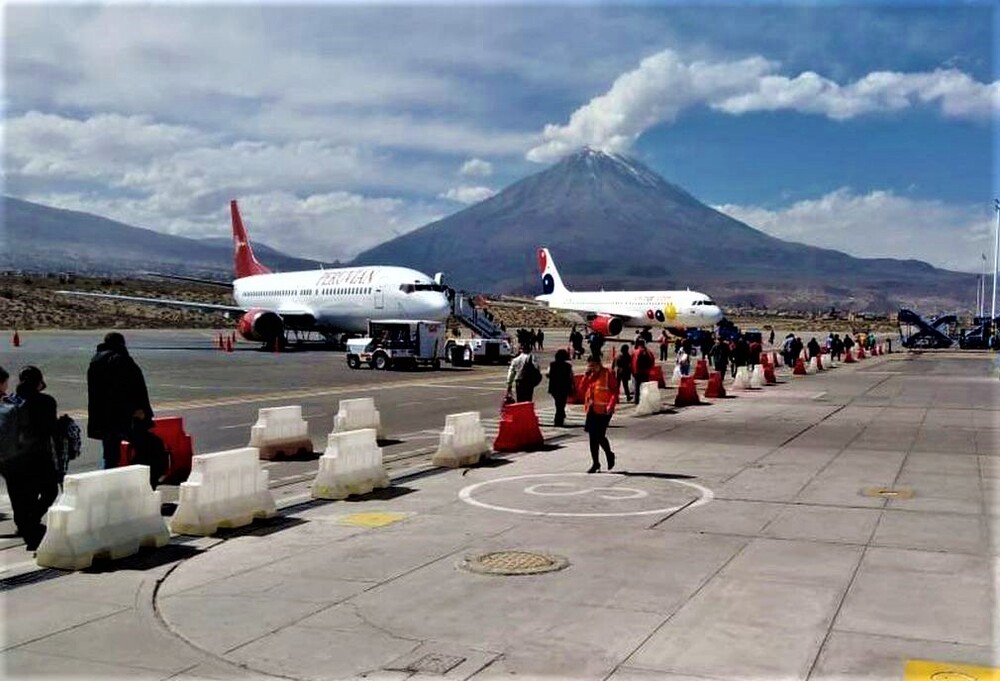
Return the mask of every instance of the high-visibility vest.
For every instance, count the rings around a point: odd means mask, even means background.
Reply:
[[[613,375],[605,368],[598,374],[590,377],[586,390],[585,409],[589,412],[592,408],[596,414],[604,414],[608,412],[612,399],[617,397],[617,387]]]

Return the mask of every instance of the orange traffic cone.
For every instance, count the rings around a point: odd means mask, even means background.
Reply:
[[[851,350],[847,349],[845,352],[843,363],[847,364],[857,362],[852,354]]]
[[[228,353],[232,353],[234,351],[233,348],[233,343],[231,338],[227,338],[226,341],[225,347],[225,351]]]
[[[218,334],[217,343],[217,348],[220,350],[224,351],[225,347],[222,333],[221,332]]]
[[[807,375],[807,373],[804,362],[801,357],[796,360],[793,372],[793,375]]]
[[[706,398],[723,398],[727,395],[723,385],[722,374],[719,372],[712,372],[710,375],[708,384],[706,388],[705,395]]]
[[[696,363],[695,371],[693,376],[695,380],[707,380],[710,378],[709,373],[707,360],[703,359],[699,359]]]
[[[15,328],[12,339],[12,344],[14,348],[20,347],[21,343],[20,337],[18,332]]]
[[[768,364],[763,367],[765,385],[776,385],[777,383],[773,365]]]
[[[860,346],[859,347],[857,354],[857,358],[858,360],[862,360],[866,358],[866,354],[864,348]]]
[[[682,407],[686,406],[697,405],[701,403],[698,395],[694,377],[692,376],[683,376],[681,380],[674,402],[674,407]]]

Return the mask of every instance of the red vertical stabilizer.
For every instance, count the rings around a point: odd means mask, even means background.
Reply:
[[[269,269],[257,261],[243,225],[236,200],[231,200],[231,209],[233,236],[235,246],[234,257],[234,274],[237,279],[251,276],[272,273]]]

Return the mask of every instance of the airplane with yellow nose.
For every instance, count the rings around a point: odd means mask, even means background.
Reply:
[[[717,304],[706,294],[689,290],[638,291],[587,291],[571,292],[564,285],[549,250],[542,246],[537,252],[544,293],[535,299],[553,308],[575,313],[583,317],[594,331],[604,336],[616,336],[626,327],[663,327],[677,334],[688,328],[713,326],[723,319],[724,314]]]

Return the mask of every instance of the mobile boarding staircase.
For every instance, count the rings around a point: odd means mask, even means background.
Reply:
[[[902,308],[898,314],[898,321],[902,346],[909,348],[940,349],[952,347],[956,342],[947,332],[957,321],[956,315],[943,315],[928,321],[912,310]],[[904,325],[910,330],[904,334]]]
[[[456,291],[450,296],[452,303],[452,314],[458,321],[482,338],[499,339],[505,335],[505,331],[501,327],[499,320],[487,315],[486,311],[475,306],[473,302],[466,294]]]

